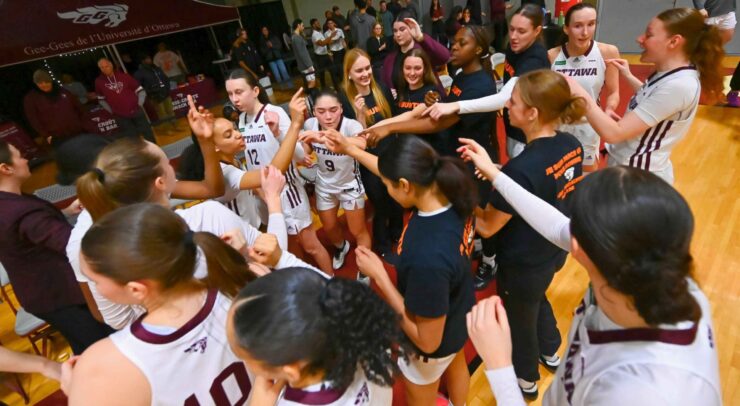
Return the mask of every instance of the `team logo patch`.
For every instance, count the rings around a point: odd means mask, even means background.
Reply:
[[[88,24],[95,25],[107,20],[105,27],[113,28],[118,26],[125,21],[129,6],[124,4],[112,4],[114,5],[93,6],[78,8],[74,11],[64,12],[57,12],[59,18],[71,20],[75,24]]]
[[[564,177],[569,181],[573,180],[575,168],[573,167],[569,167],[564,173]]]
[[[355,400],[354,404],[357,405],[369,404],[370,399],[369,398],[369,390],[367,386],[367,383],[363,383],[363,385],[358,394]]]
[[[207,337],[203,337],[195,342],[188,348],[183,352],[188,353],[199,353],[203,354],[205,351],[207,347]]]
[[[558,66],[562,65],[566,65],[567,61],[565,60],[558,60],[560,61],[555,61],[554,65]]]

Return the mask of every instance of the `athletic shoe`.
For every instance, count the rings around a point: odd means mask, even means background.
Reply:
[[[554,373],[558,367],[561,363],[560,357],[556,354],[550,357],[541,354],[539,357],[539,362],[549,371]]]
[[[345,262],[346,256],[350,250],[350,246],[349,242],[345,240],[342,247],[336,250],[333,256],[332,263],[334,271],[342,268]]]
[[[528,400],[535,400],[538,396],[538,387],[537,382],[530,382],[522,379],[518,379],[518,383],[521,391],[524,398]]]
[[[727,94],[727,105],[731,107],[740,107],[740,96],[739,91],[735,90],[736,91],[732,91]]]
[[[475,275],[474,280],[474,285],[476,290],[482,290],[486,288],[495,277],[498,266],[495,262],[493,266],[486,263],[481,260],[481,261]]]

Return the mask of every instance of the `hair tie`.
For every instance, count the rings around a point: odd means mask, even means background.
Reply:
[[[482,59],[486,59],[491,57],[489,56],[491,56],[489,52],[486,53],[479,58]]]
[[[184,238],[184,242],[186,246],[195,246],[194,239],[193,241],[194,236],[194,232],[192,230],[188,230],[185,234]]]
[[[104,183],[105,181],[105,175],[103,171],[101,169],[97,168],[93,168],[92,170],[96,175],[100,183]]]

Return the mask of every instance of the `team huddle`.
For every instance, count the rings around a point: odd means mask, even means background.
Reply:
[[[429,57],[431,38],[414,34],[419,25],[403,16],[394,22],[394,36],[410,35],[411,47],[401,43],[392,63],[375,73],[371,56],[357,47],[344,53],[343,83],[334,90],[300,89],[285,109],[271,104],[255,76],[239,68],[228,73],[225,87],[236,114],[218,118],[190,101],[189,121],[196,143],[175,172],[162,148],[143,139],[121,139],[103,148],[92,169],[77,181],[77,195],[83,207],[65,250],[90,306],[116,332],[91,345],[67,367],[72,371],[65,385],[72,405],[131,404],[174,405],[392,405],[394,381],[402,380],[407,405],[434,405],[443,390],[451,406],[467,403],[470,377],[463,347],[470,338],[483,362],[498,405],[519,405],[538,396],[539,364],[556,374],[542,404],[722,404],[709,302],[691,277],[693,217],[685,199],[672,187],[671,149],[687,134],[702,94],[710,99],[722,94],[720,63],[723,56],[719,34],[695,9],[669,9],[654,17],[637,40],[643,50],[641,60],[657,69],[644,83],[633,75],[615,46],[593,40],[598,14],[592,5],[578,3],[565,15],[565,43],[548,51],[537,39],[542,29],[542,9],[525,4],[512,18],[502,86],[497,90],[486,31],[475,25],[462,26],[453,38],[448,61],[457,72],[445,90]],[[586,269],[591,283],[575,313],[561,360],[561,333],[545,292],[569,253]],[[619,75],[624,76],[635,92],[625,113],[619,116]],[[358,272],[351,279],[333,276],[346,264],[352,249]],[[503,110],[507,142],[500,147],[496,134],[496,112]],[[477,302],[475,292],[496,280],[497,295]],[[205,201],[187,208],[170,210],[170,198]],[[315,212],[330,246],[319,240]],[[5,145],[10,162],[19,158],[16,148]],[[601,166],[603,142],[609,162]],[[385,268],[395,267],[395,279]]]

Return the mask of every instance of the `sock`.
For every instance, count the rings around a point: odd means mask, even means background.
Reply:
[[[495,255],[489,256],[483,255],[481,261],[482,259],[482,262],[492,267],[495,267],[496,262],[495,259]]]
[[[342,242],[338,244],[334,244],[334,245],[337,249],[342,250],[344,246],[344,245],[346,242],[346,240],[343,240]]]

